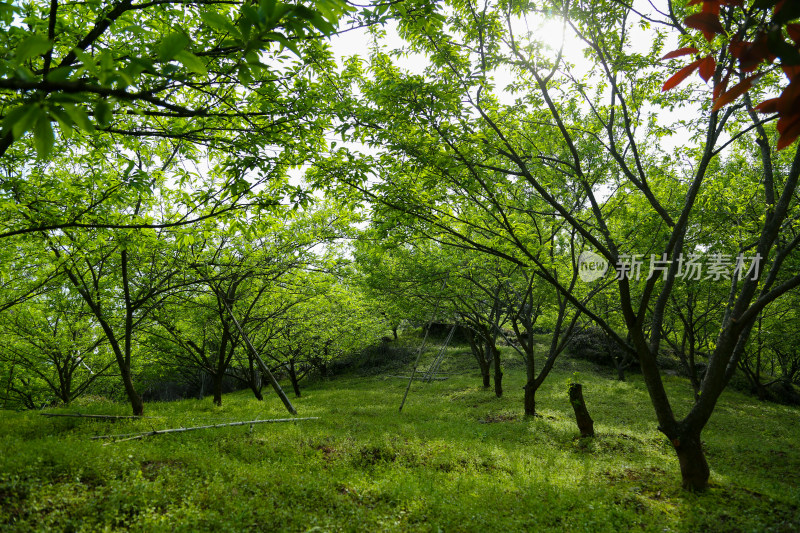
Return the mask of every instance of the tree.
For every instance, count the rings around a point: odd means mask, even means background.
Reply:
[[[174,228],[245,209],[263,209],[287,200],[302,205],[309,200],[302,190],[288,182],[287,169],[305,163],[319,150],[322,135],[331,120],[323,105],[328,96],[326,86],[318,81],[333,63],[322,39],[334,32],[337,21],[351,9],[341,0],[320,0],[310,7],[273,1],[191,2],[180,0],[152,2],[70,3],[18,2],[0,7],[0,42],[6,54],[0,63],[0,170],[0,237],[75,228]],[[131,191],[167,198],[174,216],[166,217],[136,211]]]
[[[793,293],[783,300],[769,304],[759,316],[755,327],[755,332],[738,363],[739,367],[753,392],[759,399],[775,401],[787,404],[800,404],[800,394],[794,387],[800,385],[800,352],[797,341],[798,334],[797,293]]]
[[[373,303],[364,297],[358,287],[349,285],[337,276],[326,272],[301,270],[293,273],[282,290],[272,294],[267,306],[282,306],[284,311],[271,315],[269,321],[255,321],[253,326],[256,342],[262,352],[277,365],[283,368],[290,380],[296,397],[301,397],[299,382],[313,371],[324,377],[328,375],[328,368],[331,363],[375,343],[386,331],[386,325]]]
[[[74,129],[133,137],[171,137],[210,146],[226,145],[229,150],[237,145],[235,135],[245,123],[255,129],[274,122],[275,118],[263,105],[273,104],[260,93],[275,95],[276,75],[262,62],[267,54],[274,63],[284,63],[288,58],[280,54],[287,49],[299,55],[303,39],[333,33],[339,17],[348,10],[345,3],[335,0],[316,1],[313,8],[279,2],[189,2],[174,0],[156,3],[121,0],[110,5],[25,2],[3,6],[0,18],[8,30],[2,33],[3,48],[9,52],[0,67],[4,116],[0,157],[30,129],[38,156],[49,156],[55,141],[51,122],[57,122],[62,135],[69,138]],[[279,113],[291,121],[292,113]],[[238,90],[247,86],[246,94]]]
[[[309,199],[302,189],[289,183],[288,169],[306,162],[317,150],[331,118],[324,108],[327,86],[318,80],[332,62],[322,38],[333,33],[338,19],[351,9],[340,0],[321,0],[312,7],[278,2],[167,2],[61,3],[55,0],[48,4],[25,2],[0,6],[0,41],[7,52],[0,64],[0,169],[0,238],[34,234],[42,237],[103,328],[114,353],[135,414],[141,414],[143,406],[134,385],[131,368],[135,331],[173,288],[177,270],[160,271],[151,279],[143,279],[144,271],[135,272],[142,247],[152,251],[150,269],[157,269],[159,245],[191,245],[196,236],[185,228],[213,218],[235,225],[243,232],[263,214],[281,204],[304,205]],[[6,308],[37,289],[28,287],[28,293],[16,294],[1,304]],[[119,230],[147,230],[141,235]],[[234,216],[247,209],[247,219]]]
[[[42,405],[42,399],[49,397],[66,404],[84,394],[98,378],[102,377],[114,363],[105,348],[105,337],[83,302],[68,292],[57,287],[44,295],[0,316],[3,346],[0,350],[0,359],[10,370],[8,391],[14,393],[29,409]],[[34,381],[40,382],[42,387],[33,386]]]
[[[664,96],[658,94],[664,29],[675,27],[674,17],[639,13],[623,2],[485,2],[482,7],[470,2],[441,5],[424,2],[411,14],[404,3],[395,12],[411,51],[424,54],[430,63],[422,75],[404,72],[381,50],[372,51],[370,74],[360,85],[367,103],[348,102],[358,138],[385,151],[366,162],[340,150],[317,174],[324,183],[332,168],[348,164],[350,173],[341,181],[400,214],[399,219],[417,218],[437,227],[454,245],[483,251],[530,268],[637,358],[662,432],[673,445],[680,464],[684,488],[695,490],[707,488],[709,472],[700,437],[719,397],[735,371],[757,317],[765,306],[800,285],[800,275],[788,267],[800,241],[793,221],[798,214],[796,193],[800,161],[798,149],[775,151],[775,129],[756,116],[747,94],[741,104],[719,110],[686,89]],[[729,263],[726,306],[716,314],[717,338],[698,397],[683,417],[676,416],[657,364],[667,304],[691,250],[691,232],[702,221],[703,202],[734,177],[724,173],[726,156],[748,162],[737,186],[758,192],[758,196],[724,198],[733,211],[758,204],[761,215],[757,220],[741,218],[728,259],[742,257],[737,270]],[[613,268],[625,272],[636,258],[650,253],[662,268],[646,279],[618,274],[615,284],[626,331],[625,339],[570,291],[567,285],[549,275],[540,255],[524,236],[536,231],[539,217],[560,219]],[[529,12],[559,15],[566,30],[584,45],[591,70],[578,75],[560,52],[547,50],[521,23]],[[652,106],[675,106],[691,105],[692,117],[683,121],[689,142],[671,152],[661,144],[669,129],[659,123]],[[492,74],[502,66],[519,76],[508,88],[512,101],[497,86]],[[631,49],[631,33],[636,25],[651,32],[651,50]],[[487,215],[476,219],[464,217],[469,203]],[[468,236],[460,230],[469,223],[478,228]],[[632,234],[648,246],[637,250]]]
[[[68,290],[73,291],[81,297],[101,328],[116,361],[127,397],[135,415],[143,414],[143,404],[134,382],[133,356],[136,343],[135,334],[174,290],[191,285],[195,281],[186,271],[184,258],[175,244],[167,235],[148,234],[132,231],[119,231],[109,235],[105,229],[77,234],[67,232],[48,238],[47,243],[53,257],[61,266],[68,281]]]
[[[318,261],[313,248],[338,237],[349,218],[341,216],[339,221],[332,209],[300,212],[293,221],[282,221],[276,217],[259,225],[251,224],[251,238],[246,238],[235,230],[226,232],[224,228],[208,228],[209,238],[192,247],[189,268],[195,282],[192,291],[175,295],[155,314],[159,326],[151,334],[179,347],[177,356],[211,377],[215,405],[221,405],[223,380],[227,376],[244,381],[260,400],[260,373],[253,354],[245,349],[247,365],[234,373],[231,368],[237,353],[243,351],[244,343],[233,317],[249,332],[264,325],[264,321],[277,320],[294,302],[282,300],[273,305],[264,306],[264,300],[276,300],[276,293],[282,292],[281,286],[294,277],[296,271],[306,268]]]

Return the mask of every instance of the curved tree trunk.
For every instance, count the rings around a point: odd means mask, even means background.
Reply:
[[[257,370],[254,369],[251,362],[251,368],[248,383],[255,397],[259,401],[263,401],[263,395],[261,391],[262,387],[262,382],[260,374]]]
[[[136,391],[132,379],[129,365],[120,365],[121,375],[126,393],[131,404],[133,415],[138,416],[143,415],[143,402],[141,396]]]

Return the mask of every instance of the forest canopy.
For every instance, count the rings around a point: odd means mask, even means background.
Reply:
[[[328,378],[375,356],[403,358],[390,348],[404,332],[423,341],[437,323],[467,346],[483,386],[502,397],[504,358],[520,358],[525,374],[522,414],[538,415],[537,393],[562,358],[596,352],[622,381],[633,371],[641,377],[659,429],[677,456],[684,489],[705,490],[711,473],[701,437],[725,389],[739,380],[759,398],[798,404],[800,377],[798,342],[800,122],[800,11],[793,2],[703,0],[651,2],[408,0],[365,4],[336,0],[58,2],[0,3],[0,384],[4,409],[70,403],[89,392],[126,400],[137,417],[170,383],[182,396],[210,394],[218,407],[226,390],[248,389],[261,401],[265,382],[295,411],[277,380],[286,377],[298,398],[303,377]],[[678,396],[665,385],[665,376],[679,368],[692,395]],[[358,50],[337,50],[337,38],[356,31],[364,41]]]

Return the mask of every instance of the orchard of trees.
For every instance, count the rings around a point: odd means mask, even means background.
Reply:
[[[388,2],[166,1],[52,2],[1,3],[0,116],[0,408],[35,409],[95,394],[129,402],[133,415],[147,414],[146,398],[172,392],[204,396],[220,406],[228,389],[249,389],[258,400],[273,401],[269,385],[284,377],[299,398],[304,376],[330,377],[332,367],[370,346],[385,345],[416,328],[455,325],[475,359],[481,385],[503,396],[504,346],[525,363],[524,416],[537,416],[537,392],[566,352],[602,351],[619,379],[641,374],[660,431],[674,448],[685,489],[707,489],[710,473],[701,438],[724,390],[739,379],[761,400],[800,404],[800,251],[800,150],[800,11],[796,2],[715,0],[659,1],[404,0]],[[663,377],[678,367],[692,393],[689,403],[669,395]],[[347,32],[362,32],[363,48],[341,51],[335,43]]]

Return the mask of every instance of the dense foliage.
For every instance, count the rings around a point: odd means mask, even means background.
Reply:
[[[626,417],[647,407],[678,460],[684,488],[704,491],[712,473],[703,439],[728,386],[750,390],[760,399],[800,405],[800,352],[797,347],[800,247],[798,71],[798,11],[792,2],[699,0],[652,3],[645,9],[621,1],[409,0],[358,5],[341,0],[284,3],[275,0],[62,2],[0,3],[0,401],[6,410],[72,404],[91,394],[129,402],[134,416],[144,415],[146,400],[209,396],[219,409],[225,392],[246,388],[261,402],[266,384],[295,412],[278,381],[286,377],[298,399],[303,378],[328,379],[367,353],[408,356],[404,343],[463,343],[484,388],[505,399],[504,370],[525,367],[519,411],[530,418],[544,413],[538,398],[567,354],[611,367],[618,382],[639,374],[645,391],[618,403]],[[359,28],[372,44],[338,59],[330,37]],[[690,53],[698,56],[688,67],[678,64]],[[677,375],[690,394],[673,386]],[[697,70],[710,88],[690,77]]]

